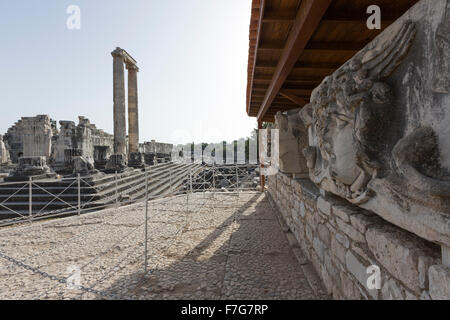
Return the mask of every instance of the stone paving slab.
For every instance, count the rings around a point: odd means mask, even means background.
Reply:
[[[300,268],[296,259],[291,253],[271,254],[239,253],[231,253],[227,263],[227,271],[224,280],[224,299],[314,299],[315,297],[313,292],[309,285],[307,280]]]
[[[26,226],[0,229],[0,253],[17,260],[13,262],[0,257],[0,299],[229,299],[316,299],[315,295],[293,253],[276,217],[263,193],[201,193],[149,202],[147,257],[147,274],[144,273],[144,237],[145,207],[144,203],[72,217],[34,223]],[[69,288],[49,276],[67,280],[70,275],[70,267],[80,268],[81,284],[85,290]],[[27,271],[20,263],[32,268]],[[90,287],[97,292],[87,292]]]

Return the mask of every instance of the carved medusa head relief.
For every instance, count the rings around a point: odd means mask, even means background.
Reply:
[[[416,32],[414,24],[408,21],[399,26],[397,30],[386,37],[380,38],[370,44],[356,55],[333,74],[325,79],[312,93],[311,102],[300,111],[300,116],[309,128],[310,144],[304,151],[308,164],[311,179],[325,190],[335,193],[354,203],[358,204],[367,201],[371,194],[367,187],[370,180],[383,174],[383,162],[381,158],[384,153],[384,143],[381,138],[389,118],[389,110],[392,110],[393,95],[391,87],[385,81],[401,63],[408,52],[414,39]]]

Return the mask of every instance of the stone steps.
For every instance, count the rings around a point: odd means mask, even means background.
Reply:
[[[104,208],[108,206],[115,205],[116,201],[123,203],[135,201],[144,197],[146,193],[146,176],[148,180],[148,188],[149,196],[153,197],[170,194],[184,192],[188,179],[189,171],[202,170],[198,164],[184,164],[164,163],[142,169],[130,170],[116,175],[112,174],[95,179],[87,178],[82,178],[81,182],[80,197],[83,212],[97,208]],[[32,189],[32,214],[55,214],[62,215],[76,212],[78,207],[78,182],[71,180],[58,181],[35,181],[42,189],[34,185]],[[28,184],[23,183],[0,185],[0,206],[0,219],[20,218],[20,215],[29,216],[29,188]],[[43,189],[53,194],[46,193]]]

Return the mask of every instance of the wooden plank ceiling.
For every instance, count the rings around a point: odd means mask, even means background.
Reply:
[[[331,74],[354,55],[419,0],[253,0],[250,26],[247,95],[247,114],[261,121],[273,122],[276,112],[299,108],[308,103],[313,89],[320,84],[324,77]],[[365,24],[369,16],[366,12],[368,7],[375,4],[381,7],[382,30],[369,30]]]

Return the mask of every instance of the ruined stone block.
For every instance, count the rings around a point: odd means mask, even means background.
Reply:
[[[320,211],[328,216],[331,214],[331,206],[330,202],[329,202],[324,198],[323,197],[319,197],[317,201],[317,207]]]
[[[429,268],[429,289],[430,287],[429,294],[433,300],[450,300],[450,268],[442,265],[434,265]]]
[[[355,228],[351,225],[345,222],[338,218],[336,218],[337,228],[344,233],[353,240],[355,241],[364,243],[366,240],[363,234],[361,233]]]
[[[389,226],[375,226],[369,227],[366,233],[367,242],[370,250],[377,259],[393,276],[401,281],[415,293],[420,294],[421,290],[419,273],[419,257],[423,256],[433,258],[438,258],[439,251],[435,248],[419,238],[409,234],[401,229]],[[429,264],[434,259],[423,259],[421,264]],[[422,267],[426,269],[426,265]]]
[[[345,259],[346,251],[347,251],[345,247],[338,242],[334,236],[332,239],[331,237],[331,254],[335,255],[340,261],[341,262],[345,264]]]
[[[347,251],[346,256],[346,265],[347,269],[358,281],[365,290],[372,298],[377,299],[378,295],[378,289],[373,289],[369,290],[367,287],[367,280],[369,276],[367,273],[367,269],[370,265],[368,262],[362,261],[354,255],[351,251]]]
[[[323,224],[319,224],[318,229],[318,235],[320,240],[324,243],[326,247],[330,248],[331,242],[331,237],[329,229]]]

